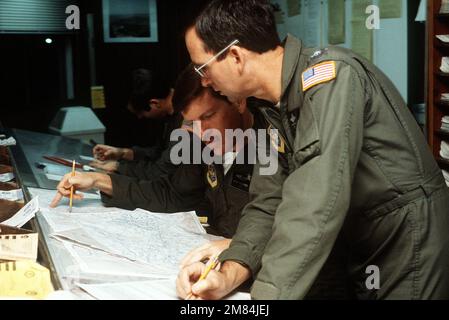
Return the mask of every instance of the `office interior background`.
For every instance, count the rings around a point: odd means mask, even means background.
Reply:
[[[0,84],[1,98],[0,116],[3,126],[47,133],[49,125],[60,108],[70,106],[92,107],[91,87],[100,86],[104,87],[105,108],[93,110],[106,128],[105,141],[109,145],[122,146],[138,145],[147,146],[154,144],[162,129],[159,122],[154,120],[139,120],[126,109],[132,71],[137,68],[153,69],[166,81],[174,82],[178,74],[190,60],[182,37],[185,29],[208,0],[188,0],[180,1],[168,0],[154,1],[157,7],[157,42],[105,42],[104,23],[104,4],[110,1],[54,0],[1,0],[0,5]],[[338,13],[336,19],[344,19],[343,37],[333,34],[332,16],[333,2],[326,0],[273,0],[277,13],[278,29],[282,38],[288,33],[301,37],[306,46],[325,47],[331,43],[354,49],[361,46],[365,54],[392,79],[410,108],[415,110],[422,125],[425,111],[418,106],[425,102],[426,82],[426,23],[416,21],[421,0],[367,1],[391,12],[389,18],[382,18],[382,10],[379,29],[366,34],[359,33],[356,29],[360,24],[355,16],[358,0],[344,0],[344,13]],[[80,30],[67,30],[65,23],[69,15],[64,10],[71,5],[76,5],[80,11]],[[364,49],[364,42],[372,46],[369,51]],[[132,0],[123,2],[145,2],[149,0]],[[365,12],[358,12],[359,16],[369,17]],[[389,7],[392,2],[395,8]]]

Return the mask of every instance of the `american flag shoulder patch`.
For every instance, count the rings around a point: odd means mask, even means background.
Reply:
[[[313,66],[304,71],[302,75],[302,87],[304,92],[317,85],[328,82],[336,78],[336,66],[335,61],[328,61]]]

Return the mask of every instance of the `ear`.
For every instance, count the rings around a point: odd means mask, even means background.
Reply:
[[[150,102],[150,106],[153,108],[160,108],[160,100],[158,99],[151,99]]]
[[[232,59],[232,62],[237,65],[239,72],[242,73],[244,69],[246,60],[246,56],[244,51],[243,48],[236,46],[232,46],[230,49],[229,54]]]

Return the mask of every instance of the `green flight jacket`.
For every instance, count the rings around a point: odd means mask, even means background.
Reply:
[[[344,248],[347,266],[355,296],[362,299],[449,299],[449,193],[441,173],[418,126],[392,82],[377,68],[361,57],[346,49],[331,47],[321,50],[304,48],[298,39],[288,35],[286,40],[282,76],[282,92],[280,106],[276,112],[265,112],[266,118],[279,132],[284,141],[288,166],[280,166],[276,175],[260,176],[256,165],[251,186],[252,201],[245,209],[238,229],[230,248],[221,255],[220,261],[232,260],[240,262],[250,268],[255,279],[251,294],[254,299],[301,299],[305,297],[328,259],[334,252],[336,247]],[[380,287],[369,285],[372,266],[380,270]],[[335,69],[328,67],[325,71],[309,68],[324,62],[335,62]]]

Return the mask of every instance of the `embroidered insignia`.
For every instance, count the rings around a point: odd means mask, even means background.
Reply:
[[[279,133],[280,132],[276,129],[273,129],[272,125],[271,124],[268,128],[268,131],[270,138],[272,146],[280,153],[284,154],[285,152],[285,142]]]
[[[209,165],[208,168],[207,176],[207,180],[212,189],[215,189],[218,185],[218,180],[216,171],[214,166],[213,165]]]
[[[328,52],[328,48],[327,48],[320,50],[316,51],[311,55],[310,59],[316,59],[322,56]]]
[[[319,84],[325,83],[330,81],[336,78],[336,66],[334,61],[328,61],[316,65],[304,71],[302,75],[302,86],[304,92],[313,87]]]

